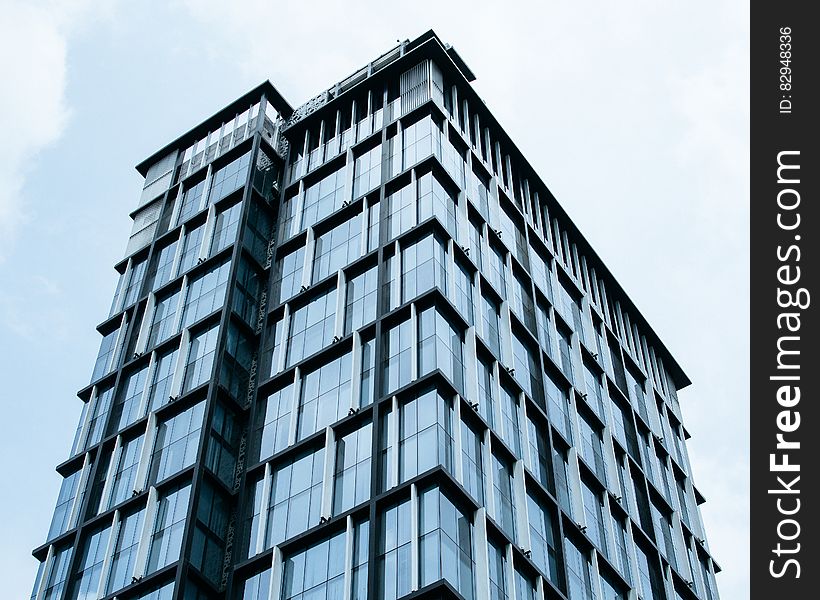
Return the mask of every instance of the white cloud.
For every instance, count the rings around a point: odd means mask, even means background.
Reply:
[[[0,261],[8,249],[26,215],[26,209],[21,194],[26,174],[37,152],[57,139],[65,126],[69,112],[64,99],[66,76],[66,39],[62,32],[59,14],[43,6],[13,2],[4,8],[4,16],[0,23],[0,40],[4,41],[0,55],[0,79],[3,83],[4,92],[0,96],[0,129],[4,141],[0,146]]]
[[[4,259],[19,231],[31,212],[23,196],[25,180],[39,152],[59,139],[71,115],[66,96],[67,70],[67,50],[70,36],[92,21],[91,16],[111,15],[115,5],[94,0],[79,0],[75,2],[27,2],[13,0],[3,4],[3,17],[0,21],[0,81],[4,87],[0,98],[0,133],[4,142],[0,145],[0,263]]]

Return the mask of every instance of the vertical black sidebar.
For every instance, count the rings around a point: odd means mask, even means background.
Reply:
[[[817,87],[820,41],[811,3],[767,1],[751,4],[751,491],[751,598],[820,599],[820,571],[817,530],[820,440],[819,389],[820,372],[818,318],[815,304],[819,304],[817,238],[820,234],[818,136],[816,112],[820,109]]]

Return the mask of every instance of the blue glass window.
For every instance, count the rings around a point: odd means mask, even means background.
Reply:
[[[337,272],[361,256],[362,215],[358,214],[317,237],[315,243],[315,252],[313,270],[313,283],[317,282],[332,274]]]
[[[419,513],[420,581],[422,586],[430,584],[442,579],[447,581],[465,598],[469,600],[474,597],[474,584],[473,531],[470,516],[456,506],[437,487],[421,492],[419,499],[420,508]]]
[[[295,310],[292,316],[290,338],[288,342],[288,365],[290,366],[315,353],[322,348],[330,344],[334,336],[337,292],[335,288],[314,298],[305,305]]]
[[[133,439],[123,442],[121,447],[118,461],[115,467],[111,495],[109,499],[108,508],[111,508],[132,497],[135,487],[137,470],[142,450],[144,435],[141,435]]]
[[[274,546],[318,524],[321,514],[324,460],[324,448],[299,454],[274,470],[272,478],[265,543],[265,549]]]
[[[209,203],[213,204],[237,189],[244,186],[246,181],[250,164],[250,151],[242,156],[215,172],[212,179]]]
[[[193,336],[190,342],[183,380],[183,393],[188,391],[208,381],[211,375],[219,330],[219,326],[215,325],[209,329]]]
[[[191,484],[167,490],[159,500],[156,517],[152,531],[148,556],[147,573],[152,573],[174,562],[179,559],[190,494]]]
[[[127,515],[121,520],[112,556],[110,572],[107,587],[108,595],[130,584],[134,575],[134,570],[145,511],[140,510]]]
[[[149,482],[154,483],[159,482],[193,464],[195,460],[199,445],[199,441],[205,409],[205,402],[200,403],[163,422],[158,425],[154,448],[151,460]]]
[[[348,353],[342,356],[332,360],[328,363],[305,374],[302,383],[302,394],[299,405],[298,424],[298,439],[303,439],[346,416],[351,406],[352,355]]]
[[[372,440],[372,423],[368,422],[361,427],[339,438],[336,443],[335,474],[333,500],[333,513],[338,515],[370,498]]]

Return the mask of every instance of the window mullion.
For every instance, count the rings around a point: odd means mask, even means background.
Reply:
[[[298,430],[298,416],[301,403],[301,395],[302,384],[301,369],[298,366],[294,371],[294,382],[292,402],[292,408],[290,418],[290,424],[288,432],[288,447],[296,443]]]
[[[152,455],[158,427],[156,413],[151,413],[148,418],[146,430],[140,457],[134,481],[134,490],[140,492],[144,489],[147,482],[149,467]]]
[[[107,472],[106,479],[101,495],[99,504],[100,508],[100,512],[103,512],[108,505],[112,491],[113,481],[116,476],[116,472],[122,451],[122,436],[118,435],[115,441],[115,445],[111,455]]]
[[[325,445],[323,471],[323,479],[322,494],[320,516],[324,518],[329,518],[332,513],[332,504],[334,488],[334,475],[336,452],[336,440],[335,433],[331,425],[325,428]]]
[[[146,511],[135,560],[134,567],[134,577],[140,578],[146,574],[148,554],[154,522],[157,516],[158,502],[158,493],[155,487],[152,486],[149,490]]]
[[[113,559],[113,554],[119,535],[123,525],[123,520],[120,511],[116,510],[113,516],[113,521],[111,526],[99,580],[96,598],[104,597],[110,575],[111,563]]]
[[[268,517],[270,509],[270,499],[272,484],[272,471],[270,462],[265,464],[263,480],[263,487],[259,517],[259,525],[257,529],[257,540],[250,540],[249,546],[254,556],[265,550],[265,543],[267,532]]]
[[[410,524],[411,546],[411,591],[415,591],[419,589],[420,560],[419,551],[420,546],[419,535],[419,497],[417,485],[413,483],[410,490]]]

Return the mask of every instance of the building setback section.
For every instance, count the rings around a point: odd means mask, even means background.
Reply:
[[[31,600],[66,598],[395,599],[401,598],[530,599],[716,599],[715,564],[705,541],[676,392],[690,381],[470,86],[475,76],[454,50],[430,32],[396,47],[294,110],[267,81],[138,165],[145,179],[109,317],[97,328],[103,336],[68,460],[57,467],[64,479],[45,544],[33,552],[40,565]]]

